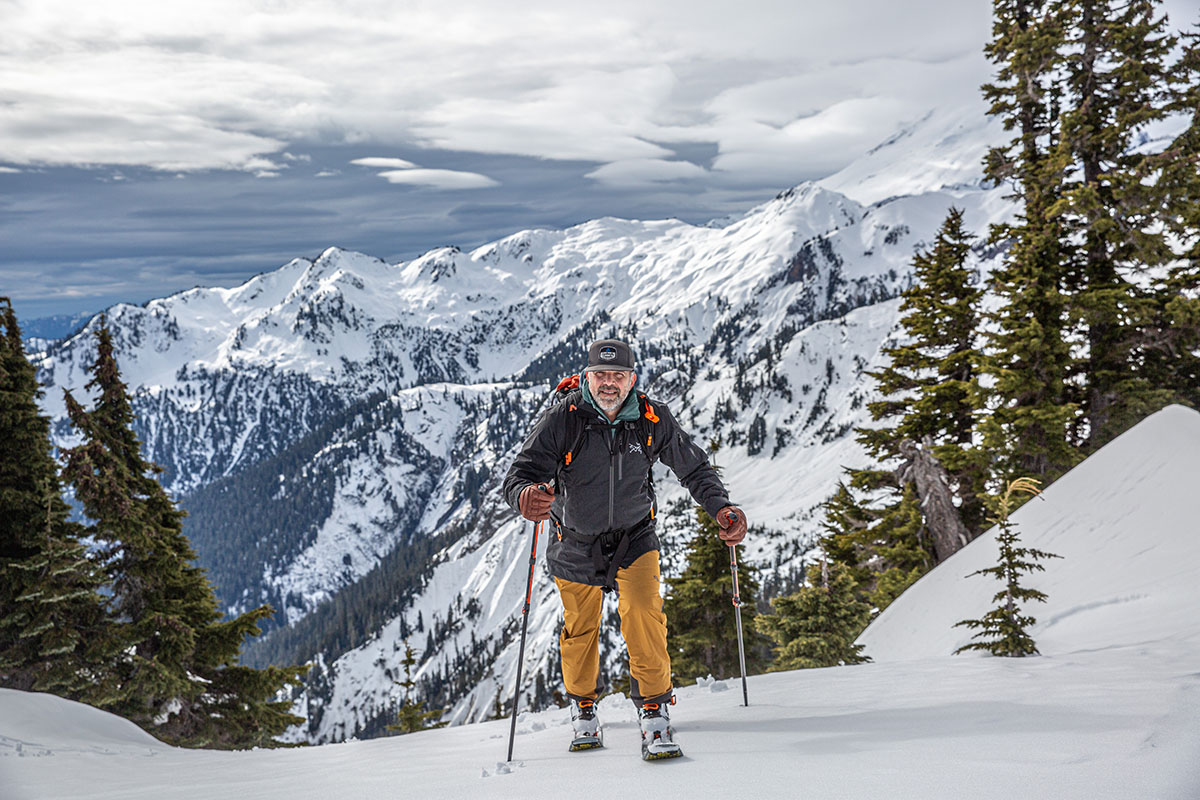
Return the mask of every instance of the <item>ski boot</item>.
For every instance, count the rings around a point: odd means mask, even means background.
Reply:
[[[578,700],[573,698],[571,702],[571,718],[573,729],[573,738],[569,748],[570,752],[599,748],[603,746],[603,742],[599,722],[595,712],[595,702],[591,699]]]
[[[683,755],[681,747],[673,741],[673,730],[670,725],[668,706],[659,702],[644,702],[639,710],[639,721],[642,737],[642,758],[648,761],[675,758]]]

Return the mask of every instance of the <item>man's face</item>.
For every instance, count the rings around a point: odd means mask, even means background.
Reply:
[[[589,390],[600,409],[609,414],[614,413],[620,409],[636,379],[636,373],[625,370],[586,371]]]

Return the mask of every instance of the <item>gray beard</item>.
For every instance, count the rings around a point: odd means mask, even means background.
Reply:
[[[603,400],[601,395],[597,394],[594,399],[602,411],[611,412],[618,410],[622,405],[625,399],[625,395],[620,394],[612,401],[607,403]]]

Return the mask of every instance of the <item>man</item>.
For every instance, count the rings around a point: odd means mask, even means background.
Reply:
[[[664,405],[632,390],[638,380],[629,344],[608,338],[591,344],[583,381],[539,418],[506,476],[503,489],[507,502],[529,521],[553,520],[546,555],[563,604],[564,623],[560,633],[562,671],[575,731],[572,751],[601,746],[594,706],[599,686],[599,629],[603,591],[617,591],[622,635],[629,651],[632,698],[638,708],[645,758],[668,758],[683,754],[674,740],[667,710],[673,696],[666,624],[660,593],[659,542],[655,532],[655,500],[649,474],[655,459],[668,465],[697,502],[719,522],[721,539],[733,546],[747,533],[744,514],[730,503],[725,487],[703,451],[693,443]]]

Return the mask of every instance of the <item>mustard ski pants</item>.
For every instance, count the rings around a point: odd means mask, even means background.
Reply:
[[[667,626],[659,592],[660,576],[659,552],[654,550],[641,555],[632,565],[617,572],[618,610],[621,621],[621,632],[629,652],[633,700],[658,698],[671,692],[671,673],[667,642]],[[577,698],[596,698],[599,673],[599,634],[603,593],[600,587],[555,578],[564,609],[564,623],[560,632],[561,662],[565,687],[568,694]]]

